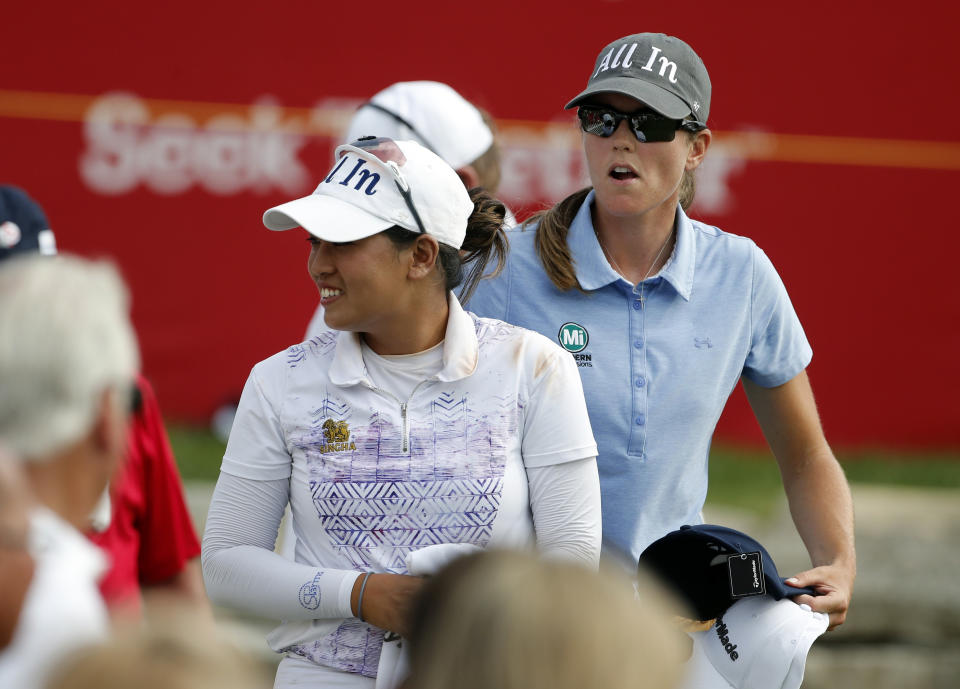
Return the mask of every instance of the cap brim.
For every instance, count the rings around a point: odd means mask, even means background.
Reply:
[[[685,662],[683,671],[687,680],[681,686],[688,687],[694,687],[698,689],[735,689],[733,684],[726,679],[714,666],[703,647],[707,635],[717,633],[712,628],[706,631],[690,633],[693,644],[691,657]]]
[[[565,105],[565,109],[576,107],[595,95],[605,93],[614,93],[626,95],[635,98],[657,112],[670,118],[681,119],[692,113],[690,107],[680,98],[657,85],[632,77],[611,77],[595,83],[591,85]]]
[[[279,205],[266,211],[263,216],[263,223],[269,230],[280,231],[301,227],[311,234],[326,241],[335,242],[344,242],[353,241],[367,237],[392,227],[395,223],[371,214],[353,205],[329,196],[315,194]]]

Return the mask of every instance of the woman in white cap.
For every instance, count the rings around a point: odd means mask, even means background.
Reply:
[[[384,639],[406,632],[408,607],[423,580],[409,574],[429,572],[457,553],[486,546],[523,547],[534,543],[542,551],[597,565],[600,547],[600,506],[594,444],[576,366],[563,350],[540,335],[464,312],[452,291],[464,279],[464,264],[472,266],[464,288],[469,292],[493,253],[504,258],[503,206],[480,191],[470,197],[452,168],[417,143],[368,138],[337,148],[335,165],[313,194],[266,211],[263,223],[273,231],[304,227],[311,245],[308,269],[319,290],[332,329],[255,365],[244,389],[209,512],[203,543],[203,572],[213,601],[284,621],[267,639],[283,657],[275,684],[280,688],[306,681],[325,687],[373,687]],[[294,562],[273,553],[280,516],[289,501],[297,542]]]
[[[434,152],[453,168],[467,189],[482,187],[495,197],[501,178],[500,148],[496,140],[492,118],[462,96],[448,84],[432,81],[396,82],[373,95],[369,100],[361,104],[351,119],[343,140],[348,143],[371,133],[396,140],[412,140]],[[330,329],[324,319],[324,309],[321,303],[316,309],[307,328],[307,339]],[[509,228],[517,224],[514,215],[507,208],[504,225]]]
[[[687,43],[665,34],[644,33],[623,37],[606,46],[595,61],[586,88],[565,106],[577,109],[591,185],[528,221],[526,231],[511,233],[511,255],[502,275],[481,285],[468,307],[480,315],[498,318],[557,338],[578,364],[599,449],[605,547],[633,563],[649,543],[682,525],[699,523],[707,488],[707,462],[712,434],[731,390],[740,380],[779,465],[794,519],[814,567],[795,576],[798,586],[815,586],[822,597],[796,599],[830,615],[833,627],[843,622],[855,576],[851,499],[845,477],[824,437],[805,370],[812,353],[784,287],[769,259],[752,241],[690,219],[686,214],[694,195],[694,172],[704,159],[712,138],[707,122],[712,87],[704,64]]]

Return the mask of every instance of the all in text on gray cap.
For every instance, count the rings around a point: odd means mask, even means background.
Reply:
[[[564,107],[568,109],[588,101],[595,93],[619,93],[635,98],[654,110],[668,117],[680,119],[690,116],[706,124],[710,105],[711,85],[708,73],[702,61],[689,45],[680,39],[660,33],[640,33],[618,39],[604,48],[598,56],[586,88]]]

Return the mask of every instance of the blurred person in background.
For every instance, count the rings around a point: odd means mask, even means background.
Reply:
[[[426,583],[413,611],[409,641],[410,673],[404,689],[582,689],[592,687],[607,689],[669,689],[676,688],[688,647],[671,617],[675,609],[663,601],[671,599],[653,583],[642,579],[637,591],[625,576],[592,571],[577,564],[544,560],[528,552],[486,551],[457,560]]]
[[[28,547],[29,517],[32,506],[30,491],[20,466],[0,449],[0,651],[10,643],[17,625],[24,600],[34,572],[35,564]]]
[[[109,555],[109,567],[99,586],[113,615],[137,618],[141,614],[142,593],[159,596],[182,595],[196,605],[207,606],[199,564],[200,545],[188,512],[179,475],[154,391],[143,375],[138,374],[125,458],[92,516],[88,536]],[[57,253],[55,235],[42,208],[20,188],[0,184],[0,269],[10,257],[37,254],[51,256]]]
[[[334,167],[311,195],[268,210],[262,221],[271,230],[305,229],[311,246],[307,268],[318,288],[331,330],[255,365],[246,383],[209,510],[203,541],[203,576],[212,601],[284,623],[268,635],[269,646],[284,654],[274,686],[374,687],[385,639],[406,633],[409,607],[422,582],[412,561],[428,551],[494,546],[529,547],[596,566],[600,550],[599,497],[593,441],[575,365],[560,348],[537,334],[464,312],[452,290],[464,282],[467,294],[493,258],[502,263],[504,207],[479,188],[469,194],[451,167],[418,143],[370,137],[337,148]],[[281,514],[289,502],[297,544],[294,562],[273,552]]]
[[[153,619],[150,625],[120,630],[111,640],[84,650],[66,661],[54,675],[46,689],[262,689],[270,684],[264,668],[210,633],[206,626],[206,615],[197,616],[196,612],[184,607],[182,602],[173,609]]]
[[[856,574],[852,501],[845,476],[825,438],[806,371],[813,354],[785,288],[772,263],[753,241],[692,220],[685,214],[694,197],[694,173],[705,158],[713,136],[707,126],[712,86],[704,63],[687,43],[665,34],[643,33],[623,37],[603,48],[591,70],[586,88],[565,106],[576,107],[591,185],[527,221],[524,230],[510,233],[511,255],[502,274],[481,284],[468,306],[479,315],[501,319],[557,339],[577,360],[599,446],[605,552],[619,557],[632,568],[646,545],[683,524],[699,524],[707,489],[709,448],[715,427],[730,394],[739,381],[778,463],[793,520],[809,554],[812,567],[790,579],[793,586],[814,587],[821,596],[798,596],[795,601],[830,615],[831,628],[844,622]]]
[[[129,295],[113,265],[67,256],[23,256],[8,262],[0,269],[0,441],[22,466],[36,503],[30,514],[28,546],[36,566],[12,641],[0,655],[0,686],[23,689],[43,686],[49,670],[73,650],[108,634],[108,614],[96,583],[106,568],[106,558],[81,532],[88,527],[90,515],[123,455],[134,382],[139,363],[137,344],[129,318]]]

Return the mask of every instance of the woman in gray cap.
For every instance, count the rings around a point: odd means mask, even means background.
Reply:
[[[468,306],[479,315],[498,318],[557,338],[578,363],[599,452],[605,549],[633,562],[649,543],[683,524],[699,523],[707,488],[707,465],[711,436],[730,392],[740,380],[779,465],[794,519],[814,567],[795,576],[797,586],[815,586],[821,597],[799,596],[798,601],[830,614],[833,627],[844,621],[855,574],[851,499],[845,477],[824,437],[805,370],[813,354],[781,280],[767,256],[750,240],[692,220],[685,214],[694,197],[694,170],[703,162],[713,136],[707,126],[712,84],[702,61],[686,42],[663,34],[644,33],[623,37],[606,46],[595,61],[586,88],[565,106],[577,109],[591,185],[530,219],[522,231],[512,233],[508,266],[498,278],[483,282]]]

